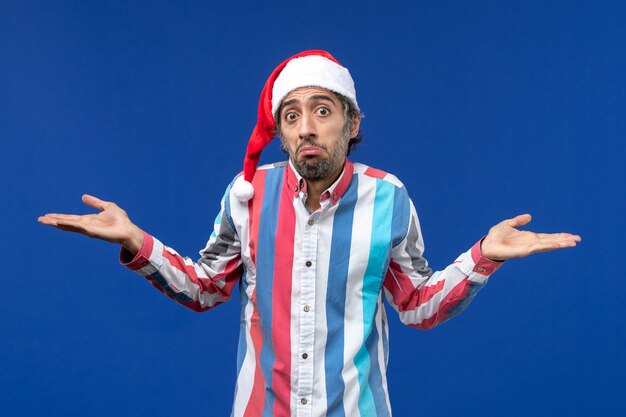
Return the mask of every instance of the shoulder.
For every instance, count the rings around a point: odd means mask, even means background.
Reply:
[[[288,165],[288,161],[281,161],[257,167],[252,180],[251,181],[254,192],[252,199],[257,199],[269,190],[279,189],[286,171],[285,167]],[[248,201],[240,202],[235,196],[233,190],[240,183],[245,182],[243,170],[236,175],[228,186],[225,193],[225,198],[227,198],[234,204],[241,203],[246,206],[248,205]]]
[[[353,162],[354,168],[354,175],[358,176],[359,180],[370,181],[381,180],[391,184],[397,188],[401,189],[405,189],[404,185],[396,176],[392,174],[376,168],[374,168],[364,164],[356,162]]]
[[[253,184],[258,181],[259,181],[260,177],[263,177],[270,173],[274,174],[278,173],[282,174],[284,171],[284,167],[289,163],[286,161],[274,162],[276,163],[265,164],[256,168],[255,176],[252,180]],[[243,181],[243,171],[240,171],[232,180],[228,187],[228,192],[235,183],[239,181]]]
[[[257,171],[268,171],[278,169],[283,169],[288,163],[288,161],[279,161],[281,162],[276,162],[268,164],[265,164],[259,167],[257,167]]]
[[[257,167],[256,170],[255,174],[261,171],[265,172],[266,171],[271,171],[279,169],[283,169],[288,163],[288,161],[279,161],[281,162],[276,162],[262,165]],[[234,178],[231,183],[231,184],[243,177],[243,171],[240,171]]]
[[[375,168],[359,163],[353,163],[354,167],[354,175],[357,176],[359,184],[364,183],[364,188],[372,191],[370,195],[374,200],[374,204],[380,204],[380,208],[379,213],[384,213],[384,216],[388,216],[388,224],[392,240],[392,246],[395,247],[406,237],[410,223],[411,217],[411,201],[404,184],[394,175],[379,169]]]
[[[239,183],[244,181],[243,171],[239,172],[228,185],[224,193],[222,200],[222,207],[224,213],[231,224],[237,223],[235,219],[245,219],[240,222],[245,222],[249,213],[249,205],[262,200],[264,195],[270,193],[276,193],[282,183],[282,180],[288,161],[283,161],[264,165],[257,167],[252,182],[254,193],[251,200],[243,202],[238,199],[233,192],[233,188]]]

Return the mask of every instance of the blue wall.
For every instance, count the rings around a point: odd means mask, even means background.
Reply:
[[[391,310],[390,394],[396,416],[492,416],[617,415],[624,412],[624,311],[625,276],[620,266],[625,231],[624,209],[626,90],[626,5],[618,2],[341,2],[240,2],[160,1],[56,2],[8,0],[0,3],[0,248],[5,264],[2,280],[4,295],[0,304],[0,405],[5,416],[131,416],[229,415],[234,387],[239,316],[237,299],[202,316],[180,307],[117,264],[118,247],[37,225],[36,217],[47,212],[87,213],[79,198],[85,192],[119,203],[136,223],[182,253],[194,257],[208,238],[223,190],[241,167],[246,143],[255,121],[258,95],[273,66],[301,49],[329,49],[353,73],[362,110],[365,140],[352,159],[395,173],[408,187],[421,219],[430,266],[440,270],[502,219],[529,211],[534,217],[529,230],[575,232],[584,238],[578,248],[507,262],[462,316],[426,333],[402,326]],[[284,159],[277,145],[264,153],[263,162]]]

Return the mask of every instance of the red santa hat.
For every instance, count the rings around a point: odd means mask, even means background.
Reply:
[[[259,101],[257,122],[249,140],[244,163],[243,178],[238,178],[232,189],[233,193],[238,200],[246,202],[254,196],[254,190],[251,183],[263,148],[274,138],[276,124],[274,116],[284,98],[292,91],[301,87],[321,87],[340,94],[347,98],[358,108],[354,83],[348,70],[344,67],[328,52],[320,50],[307,50],[299,53],[282,62],[271,74],[264,86]]]

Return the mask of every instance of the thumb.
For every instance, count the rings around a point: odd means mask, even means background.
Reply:
[[[531,220],[532,218],[530,214],[523,214],[515,217],[511,219],[506,220],[507,224],[512,227],[516,228],[528,224]]]
[[[94,196],[86,194],[85,193],[82,197],[82,201],[87,205],[93,208],[95,208],[102,211],[106,209],[106,208],[110,203],[100,199]]]

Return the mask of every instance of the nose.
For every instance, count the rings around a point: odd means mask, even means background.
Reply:
[[[298,128],[299,140],[308,140],[316,138],[316,133],[315,124],[312,115],[308,114],[303,114],[300,119],[300,122]]]

